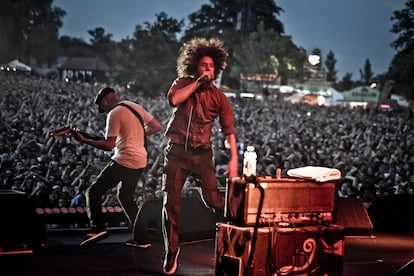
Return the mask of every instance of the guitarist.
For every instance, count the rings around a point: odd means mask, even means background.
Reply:
[[[114,148],[114,153],[109,162],[102,170],[94,182],[90,184],[86,192],[87,215],[90,220],[91,231],[80,244],[82,247],[93,244],[109,235],[105,227],[105,222],[102,216],[101,205],[102,196],[110,189],[117,187],[117,197],[132,228],[138,214],[138,206],[134,200],[134,196],[138,182],[147,164],[147,153],[144,141],[144,135],[151,135],[161,130],[161,125],[151,114],[138,104],[118,98],[117,94],[113,88],[105,87],[100,90],[97,95],[94,102],[98,105],[98,109],[100,113],[107,113],[105,132],[105,139],[101,140],[97,140],[87,137],[77,129],[72,129],[71,133],[76,140],[94,147],[107,151],[112,151]],[[139,114],[134,114],[134,110]],[[136,242],[133,239],[131,243]],[[129,109],[131,106],[133,110]]]

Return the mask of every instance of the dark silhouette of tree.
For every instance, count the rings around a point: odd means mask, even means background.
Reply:
[[[83,57],[94,56],[95,54],[94,50],[91,46],[90,44],[86,43],[83,39],[66,36],[61,36],[59,40],[59,55],[68,57],[73,56]]]
[[[365,85],[370,84],[370,83],[372,80],[374,74],[372,71],[371,63],[369,59],[366,59],[364,65],[363,69],[360,69],[360,82]]]
[[[177,39],[183,25],[183,20],[179,21],[170,17],[163,12],[156,15],[156,20],[154,23],[144,22],[145,26],[137,25],[132,39],[125,39],[118,43],[118,48],[114,55],[114,67],[112,68],[114,80],[121,85],[132,88],[147,96],[158,96],[166,93],[169,85],[176,75],[176,60],[180,45]]]
[[[62,24],[61,18],[66,15],[65,11],[56,7],[52,7],[53,0],[39,0],[35,1],[27,0],[2,0],[0,3],[0,32],[1,36],[0,43],[0,61],[8,61],[15,58],[18,58],[27,63],[33,58],[39,65],[46,64],[51,65],[56,59],[59,45],[58,38],[58,31]]]
[[[242,74],[248,74],[252,75],[261,74],[260,83],[260,87],[256,87],[259,91],[269,82],[276,77],[281,79],[282,84],[287,84],[288,78],[300,78],[303,74],[303,65],[306,58],[305,53],[294,44],[289,36],[284,36],[277,34],[273,29],[265,29],[263,22],[258,25],[256,32],[251,33],[245,43],[235,49],[234,59],[236,59],[238,65],[232,67],[232,74],[237,78]],[[244,55],[240,53],[249,53]]]
[[[197,11],[188,16],[189,22],[189,26],[185,31],[182,41],[198,36],[210,38],[211,37],[217,37],[223,40],[230,56],[230,61],[227,68],[223,73],[223,77],[222,82],[234,88],[238,88],[239,84],[239,77],[231,67],[235,66],[242,69],[245,65],[242,63],[247,59],[246,52],[235,53],[236,49],[242,50],[244,45],[250,34],[256,31],[258,26],[262,21],[265,29],[273,30],[276,34],[280,35],[284,33],[283,24],[276,18],[283,10],[277,6],[275,1],[271,0],[210,0],[210,4],[205,4]]]
[[[388,73],[388,77],[393,80],[393,87],[392,91],[395,91],[405,96],[409,100],[414,100],[414,80],[413,76],[414,68],[414,1],[410,0],[405,3],[405,8],[399,11],[394,11],[393,15],[390,19],[394,21],[391,31],[392,32],[398,35],[397,39],[390,45],[397,50],[397,54],[393,58]]]
[[[346,73],[343,77],[341,81],[340,80],[334,88],[338,90],[339,91],[346,91],[352,89],[354,85],[354,83],[352,80],[352,73]]]
[[[271,29],[280,34],[284,33],[283,25],[276,17],[283,10],[276,5],[275,1],[271,0],[210,0],[210,4],[205,4],[201,6],[200,10],[193,13],[188,16],[189,20],[189,26],[186,30],[183,39],[186,40],[195,36],[219,36],[227,42],[228,36],[239,38],[236,34],[241,32],[246,38],[249,33],[255,32],[257,26],[260,22],[264,22],[265,29]]]
[[[324,62],[327,71],[326,74],[326,81],[333,83],[336,83],[337,77],[337,70],[335,70],[335,66],[337,61],[333,52],[330,50],[327,55],[326,57],[325,64]]]
[[[90,43],[91,41],[91,46],[95,53],[94,56],[98,56],[99,57],[103,60],[109,65],[112,65],[112,56],[116,46],[115,42],[112,39],[113,34],[106,34],[104,29],[100,27],[99,27],[92,30],[88,30],[88,34],[91,36]]]

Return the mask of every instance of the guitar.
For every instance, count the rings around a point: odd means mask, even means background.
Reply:
[[[53,137],[59,136],[62,135],[69,135],[75,131],[81,133],[84,137],[88,139],[99,140],[104,140],[104,137],[93,134],[83,132],[78,129],[78,128],[70,126],[67,126],[51,131],[49,135]]]

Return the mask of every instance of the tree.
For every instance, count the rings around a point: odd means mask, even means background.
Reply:
[[[369,59],[366,59],[363,70],[361,68],[360,71],[360,79],[361,83],[365,85],[369,84],[372,80],[374,74],[372,71],[371,64]]]
[[[210,0],[210,4],[204,4],[199,11],[193,13],[188,16],[190,24],[185,33],[184,39],[186,40],[195,36],[225,36],[229,33],[233,34],[239,31],[245,34],[245,37],[256,30],[256,26],[261,22],[265,24],[265,29],[271,29],[280,34],[284,33],[283,24],[275,17],[283,10],[272,0]]]
[[[59,55],[62,56],[75,56],[84,57],[93,56],[95,55],[94,51],[91,46],[92,45],[87,44],[83,39],[78,38],[74,38],[64,35],[66,36],[61,36],[59,40]]]
[[[256,32],[251,33],[245,43],[235,49],[234,58],[238,64],[232,67],[232,74],[235,78],[239,78],[240,74],[247,75],[245,74],[254,75],[259,74],[262,82],[256,89],[261,90],[264,84],[276,78],[281,78],[283,84],[286,84],[289,78],[300,78],[303,74],[303,66],[306,56],[299,48],[294,45],[290,37],[277,34],[273,29],[266,29],[263,22],[258,25]]]
[[[236,62],[245,60],[244,53],[235,53],[235,48],[242,49],[238,46],[244,44],[250,33],[255,32],[258,24],[262,21],[266,29],[272,29],[278,34],[284,34],[283,24],[275,17],[282,11],[273,0],[210,0],[210,4],[205,4],[201,6],[200,10],[189,15],[189,26],[186,30],[182,40],[185,41],[193,37],[199,36],[208,38],[213,37],[217,37],[223,40],[229,53],[231,62],[223,73],[223,78],[222,82],[230,86],[235,87],[239,86],[239,80],[238,75],[235,79],[235,74],[229,74],[232,70],[232,66],[244,67]]]
[[[335,83],[337,79],[337,75],[336,77],[337,71],[335,70],[335,66],[337,61],[333,52],[330,50],[327,55],[326,58],[325,62],[325,66],[327,70],[326,77],[326,81],[330,82]]]
[[[396,33],[398,36],[396,40],[390,45],[397,50],[397,54],[394,56],[388,71],[388,77],[392,79],[394,84],[393,91],[397,91],[409,100],[414,100],[414,80],[413,76],[414,68],[414,1],[410,0],[405,3],[405,8],[399,11],[394,11],[393,15],[390,19],[395,21],[390,32]]]
[[[157,96],[166,93],[169,83],[173,80],[176,75],[176,60],[180,44],[177,42],[177,36],[181,31],[183,24],[183,20],[179,21],[170,17],[163,12],[156,15],[156,21],[153,23],[145,22],[143,26],[137,25],[132,39],[123,39],[118,45],[118,49],[115,53],[116,62],[114,62],[113,71],[114,80],[119,84],[130,87],[147,96]]]
[[[345,91],[349,90],[353,88],[354,83],[352,80],[352,73],[347,73],[343,76],[342,80],[337,83],[338,84],[333,87],[339,91]]]
[[[90,40],[92,48],[95,52],[94,57],[95,55],[103,59],[107,64],[111,65],[112,63],[112,55],[115,49],[115,43],[112,39],[113,34],[106,34],[104,29],[100,27],[99,27],[92,30],[88,30],[88,34],[92,37]]]
[[[0,3],[0,33],[2,38],[0,41],[0,61],[6,61],[17,57],[28,63],[32,58],[39,64],[50,64],[55,61],[58,49],[58,31],[62,24],[61,18],[66,15],[65,11],[59,8],[51,8],[53,0],[40,0],[36,1],[26,0],[2,0]]]
[[[245,24],[241,24],[243,30],[248,34],[254,32],[256,28],[259,23],[263,23],[265,29],[271,29],[280,34],[284,33],[284,28],[282,23],[276,17],[276,15],[279,15],[282,10],[281,8],[277,6],[275,1],[271,0],[242,0],[244,12],[241,17],[241,18]]]

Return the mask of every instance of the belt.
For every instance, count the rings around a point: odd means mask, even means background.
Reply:
[[[185,145],[172,142],[170,142],[170,144],[171,146],[179,148],[189,152],[198,153],[205,152],[210,150],[210,148],[196,147],[187,146],[187,148]]]

